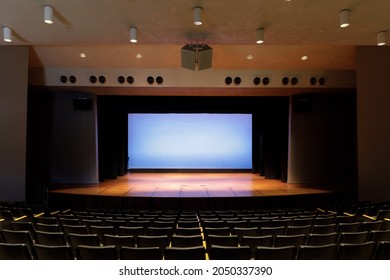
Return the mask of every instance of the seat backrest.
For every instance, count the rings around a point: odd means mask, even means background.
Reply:
[[[275,247],[262,247],[260,246],[256,248],[255,255],[255,259],[258,260],[290,260],[295,259],[295,253],[296,251],[295,246]]]
[[[169,240],[167,235],[157,236],[151,236],[140,235],[137,239],[137,247],[158,247],[160,248],[163,252],[168,245]]]
[[[208,235],[208,236],[206,240],[207,248],[211,248],[212,245],[226,246],[237,247],[239,243],[238,244],[238,239],[237,235],[226,236],[214,235]]]
[[[376,247],[376,243],[372,241],[356,244],[340,243],[338,246],[337,255],[337,259],[348,260],[369,260],[373,258]]]
[[[336,231],[340,233],[343,232],[358,232],[360,230],[361,226],[361,222],[353,222],[349,223],[338,223],[337,226]]]
[[[114,245],[102,246],[97,246],[79,245],[76,250],[77,254],[77,259],[84,260],[114,260],[118,259],[117,251],[115,246]]]
[[[311,231],[311,225],[304,225],[302,226],[288,226],[286,229],[286,235],[292,235],[303,234],[307,236]]]
[[[185,228],[181,227],[177,227],[174,232],[178,235],[196,235],[201,234],[201,228],[199,227]]]
[[[285,227],[283,226],[279,226],[281,227],[261,227],[259,231],[259,235],[262,236],[267,235],[271,235],[275,237],[277,235],[281,235],[285,234]]]
[[[34,247],[34,251],[36,255],[38,260],[74,260],[74,256],[70,245],[59,245],[61,246],[49,245],[35,244]]]
[[[203,246],[203,242],[202,237],[199,233],[199,235],[189,235],[185,236],[181,235],[173,235],[171,241],[171,246],[174,247],[188,247]]]
[[[380,241],[390,241],[390,230],[372,230],[369,235],[369,241],[379,242]]]
[[[390,260],[390,241],[380,241],[378,243],[375,255],[375,259],[382,260]]]
[[[250,260],[251,258],[251,250],[249,246],[245,246],[237,247],[227,246],[211,245],[210,252],[209,250],[209,255],[211,260]]]
[[[70,244],[72,248],[72,249],[76,250],[77,246],[82,245],[95,246],[99,246],[99,239],[97,234],[80,234],[70,233],[68,236]]]
[[[163,255],[159,247],[127,247],[125,246],[120,249],[120,259],[123,260],[161,260]]]
[[[175,247],[171,246],[173,247],[167,247],[164,253],[164,259],[167,260],[205,260],[206,258],[205,249],[203,246],[185,247]]]
[[[48,245],[58,245],[56,246],[63,245],[67,245],[65,234],[62,232],[50,232],[36,231],[36,239],[35,243],[37,244]]]
[[[334,232],[333,232],[329,233],[321,234],[310,233],[307,238],[306,245],[312,245],[317,246],[322,245],[333,244],[337,244],[338,240],[338,233]]]
[[[279,235],[275,236],[274,245],[274,247],[280,247],[291,246],[295,246],[296,248],[301,245],[304,245],[306,241],[306,236],[303,234],[300,234],[296,235]]]
[[[32,259],[32,255],[27,245],[26,244],[4,243],[0,243],[0,260],[30,260]]]
[[[336,227],[337,225],[333,223],[333,224],[318,225],[314,225],[313,224],[311,233],[322,234],[336,232]]]
[[[362,232],[341,232],[339,235],[338,243],[350,243],[354,244],[363,243],[367,241],[368,241],[368,239],[369,233],[366,231]]]
[[[335,259],[337,250],[337,245],[335,244],[329,244],[325,245],[314,246],[310,245],[302,245],[298,247],[297,258],[299,260],[331,260]]]

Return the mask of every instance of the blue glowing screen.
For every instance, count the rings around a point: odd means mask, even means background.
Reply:
[[[128,146],[129,168],[150,169],[181,169],[252,169],[252,114],[128,114]]]

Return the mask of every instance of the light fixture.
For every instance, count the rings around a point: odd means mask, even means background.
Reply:
[[[44,8],[44,22],[48,24],[53,24],[53,8],[51,6],[47,5],[45,5]]]
[[[135,43],[139,42],[138,41],[137,35],[137,31],[138,31],[136,27],[131,27],[130,30],[130,42]]]
[[[348,27],[349,25],[349,20],[350,10],[346,9],[340,12],[340,27],[343,28]]]
[[[308,60],[309,57],[306,55],[305,55],[301,57],[302,62],[303,61]]]
[[[258,28],[256,32],[256,42],[257,44],[261,44],[264,43],[264,29],[262,28]]]
[[[386,32],[384,31],[380,31],[382,32],[378,32],[377,35],[377,45],[380,46],[386,45]]]
[[[194,10],[194,25],[202,25],[202,8],[200,7],[195,7]]]
[[[3,26],[3,40],[6,42],[12,42],[12,32],[11,28],[5,26],[4,28]]]

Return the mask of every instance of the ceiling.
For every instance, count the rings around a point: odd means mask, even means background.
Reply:
[[[207,44],[213,48],[213,69],[317,69],[354,70],[356,46],[364,45],[375,46],[377,32],[390,29],[390,0],[384,0],[236,0],[66,0],[0,0],[0,24],[12,28],[13,40],[10,44],[1,40],[0,46],[15,45],[30,45],[30,68],[50,67],[65,68],[164,68],[173,69],[181,67],[181,47],[190,43]],[[54,9],[54,23],[50,25],[43,22],[43,5],[51,5]],[[350,9],[350,26],[346,28],[339,28],[339,12],[344,9]],[[193,9],[196,5],[202,7],[203,26],[193,25]],[[132,25],[138,28],[138,43],[132,44],[129,40],[129,29]],[[265,43],[261,45],[255,44],[257,28],[264,28]],[[309,56],[306,61],[300,60],[303,55]],[[254,59],[248,60],[247,55],[252,55]],[[136,58],[136,54],[141,54],[143,58]],[[84,53],[87,57],[81,58],[80,53]]]

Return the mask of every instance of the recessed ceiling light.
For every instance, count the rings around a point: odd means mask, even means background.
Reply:
[[[86,54],[82,52],[83,53],[81,53],[78,55],[82,58],[86,58]]]
[[[141,59],[142,58],[142,54],[138,53],[137,55],[136,53],[136,58]]]
[[[309,57],[305,55],[301,57],[302,62],[303,61],[308,60]]]
[[[254,56],[250,54],[249,55],[248,54],[246,58],[247,60],[251,60],[255,57]]]

